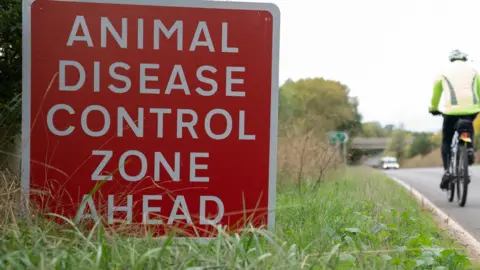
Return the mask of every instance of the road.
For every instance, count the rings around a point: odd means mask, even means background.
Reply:
[[[448,202],[446,192],[441,191],[439,187],[440,180],[443,173],[443,168],[406,169],[401,169],[394,171],[386,171],[387,175],[396,177],[398,179],[403,181],[424,195],[429,200],[449,216],[452,218],[480,242],[480,167],[470,167],[472,180],[469,186],[467,201],[465,207],[459,207],[455,198],[451,203]]]

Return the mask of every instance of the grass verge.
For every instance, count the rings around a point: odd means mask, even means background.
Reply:
[[[419,155],[409,159],[405,161],[402,165],[402,167],[407,168],[418,168],[437,167],[441,167],[443,166],[440,149],[435,149],[430,153],[424,156]]]
[[[292,184],[280,185],[278,189],[276,232],[272,235],[264,231],[247,228],[242,235],[229,236],[222,234],[219,238],[207,243],[178,239],[127,239],[108,235],[100,226],[85,235],[73,227],[59,231],[56,225],[40,220],[28,224],[13,220],[0,226],[0,268],[6,269],[208,269],[365,269],[465,269],[471,264],[463,250],[437,228],[428,212],[423,212],[418,204],[410,198],[408,192],[381,174],[360,168],[350,168],[323,182],[317,191],[304,182],[300,189]]]

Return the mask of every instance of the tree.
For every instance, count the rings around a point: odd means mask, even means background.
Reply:
[[[379,122],[367,122],[362,124],[362,135],[365,137],[386,137],[387,133],[386,131]]]
[[[432,134],[430,140],[432,144],[432,148],[436,148],[441,147],[442,143],[442,134],[441,132],[437,132],[437,133]]]
[[[384,129],[386,133],[387,136],[391,136],[395,127],[393,124],[387,124],[389,125],[385,125]]]
[[[326,144],[327,136],[326,132],[332,130],[347,131],[350,138],[356,135],[361,129],[361,116],[358,110],[358,99],[350,96],[348,87],[339,82],[320,78],[310,78],[296,81],[289,79],[279,89],[279,102],[278,165],[279,171],[282,175],[295,178],[300,191],[304,177],[309,176],[313,179],[316,188],[325,175],[325,172],[337,166],[340,161],[340,157],[343,152]]]
[[[389,141],[388,151],[394,154],[399,161],[400,162],[406,157],[408,133],[405,131],[404,126],[402,123],[397,130],[396,128],[392,133],[392,136],[390,142]]]
[[[431,140],[431,134],[427,133],[417,133],[419,134],[414,134],[414,138],[411,146],[409,156],[412,157],[419,155],[423,156],[431,152],[433,148],[433,144]]]
[[[341,124],[338,126],[338,130],[345,131],[352,137],[356,136],[360,133],[362,128],[361,124],[362,120],[362,115],[359,113],[358,108],[359,103],[357,97],[350,97],[349,102],[352,106],[353,115],[353,119],[349,120],[343,120]]]
[[[21,101],[20,97],[21,91],[22,69],[22,60],[21,56],[22,48],[22,4],[21,0],[1,0],[0,3],[0,125],[2,130],[9,129],[18,132],[20,127],[21,117]]]
[[[356,135],[361,129],[361,116],[358,111],[358,99],[349,96],[349,91],[348,87],[336,81],[328,80],[321,78],[315,78],[311,79],[303,79],[296,81],[288,80],[281,86],[279,96],[279,121],[281,126],[287,126],[297,121],[304,121],[304,125],[307,130],[314,130],[321,133],[331,130],[338,130],[347,131],[352,136]]]

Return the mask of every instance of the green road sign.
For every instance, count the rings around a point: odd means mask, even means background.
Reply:
[[[332,131],[328,132],[328,140],[330,144],[337,144],[337,142],[342,144],[347,142],[348,140],[348,135],[346,132],[338,131]]]

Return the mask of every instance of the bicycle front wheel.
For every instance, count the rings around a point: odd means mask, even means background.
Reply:
[[[464,207],[466,203],[467,196],[468,190],[469,177],[468,168],[468,150],[466,144],[461,144],[463,145],[459,145],[458,157],[457,170],[457,194],[458,202],[459,206]]]
[[[455,178],[454,180],[453,178],[453,176],[448,185],[447,196],[448,202],[452,202],[454,198],[455,194]]]
[[[451,176],[448,186],[447,195],[448,202],[452,202],[455,196],[455,183],[456,181],[454,175],[455,175],[454,172],[456,172],[453,164],[455,164],[453,159],[450,155],[449,157],[449,161],[450,159],[449,166],[449,172]]]

